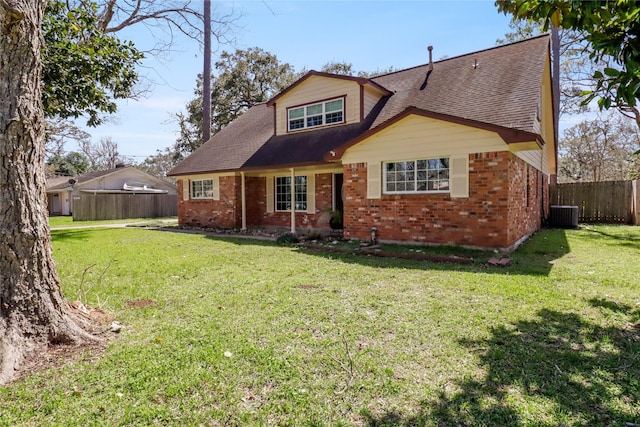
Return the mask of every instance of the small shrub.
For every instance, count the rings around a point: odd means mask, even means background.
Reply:
[[[300,239],[295,235],[291,233],[285,233],[277,238],[277,243],[281,245],[290,245],[295,244],[300,242]]]

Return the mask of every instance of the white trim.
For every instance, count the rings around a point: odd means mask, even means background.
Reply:
[[[287,126],[287,131],[291,132],[324,126],[337,124],[341,124],[346,122],[345,96],[338,97],[326,100],[287,108],[286,110]],[[341,101],[342,105],[341,109],[328,112],[326,110],[327,104],[336,101]],[[329,123],[325,122],[328,114],[332,114],[335,113],[342,113],[342,120]],[[308,119],[312,117],[320,117],[321,123],[313,125],[308,125]],[[321,112],[313,114],[308,114],[308,108],[316,106],[321,106]],[[292,119],[290,115],[291,111],[302,109],[302,116],[298,117]],[[302,121],[303,126],[294,128],[291,127],[291,121],[303,120]]]
[[[189,191],[189,195],[192,200],[215,200],[215,193],[214,178],[205,178],[207,179],[191,180],[190,182]],[[204,187],[204,181],[211,181],[211,195],[194,196],[193,192],[194,184],[200,182],[203,188],[201,190],[203,194],[206,194]]]
[[[382,193],[391,195],[414,194],[447,194],[451,192],[451,156],[433,156],[426,158],[420,158],[401,160],[386,161],[382,162]],[[428,190],[428,184],[429,180],[426,181],[427,185],[427,190],[417,190],[391,191],[387,190],[387,174],[386,167],[388,164],[397,163],[413,162],[415,165],[419,161],[439,160],[440,159],[449,159],[449,167],[446,169],[449,170],[449,176],[448,181],[449,185],[446,190]],[[417,173],[415,168],[414,173],[415,177],[414,181],[417,185]],[[429,170],[427,167],[427,174]]]
[[[241,172],[241,202],[242,220],[241,218],[242,224],[241,229],[246,231],[247,227],[247,219],[246,198],[245,177],[244,172]]]

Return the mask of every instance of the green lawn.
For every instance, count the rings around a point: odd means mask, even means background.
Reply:
[[[415,261],[332,253],[281,246],[269,242],[136,229],[90,229],[53,231],[54,254],[66,296],[110,311],[126,327],[101,356],[88,351],[79,360],[57,369],[38,372],[0,389],[0,425],[49,425],[72,426],[111,425],[258,425],[593,426],[623,426],[627,423],[640,423],[640,227],[594,226],[577,230],[543,230],[512,255],[513,261],[508,268]],[[139,309],[134,300],[153,300],[156,304]]]
[[[174,220],[177,224],[177,217],[157,218],[136,218],[130,219],[108,220],[82,221],[74,221],[72,216],[51,216],[49,220],[50,227],[55,228],[63,227],[67,228],[72,227],[84,227],[91,226],[116,224],[137,223],[145,224],[148,223],[156,223],[160,221],[165,221]]]

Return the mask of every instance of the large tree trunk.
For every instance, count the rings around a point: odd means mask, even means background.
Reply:
[[[41,24],[47,0],[0,0],[0,384],[11,380],[29,353],[49,344],[77,343],[95,339],[86,329],[89,325],[73,311],[62,295],[52,255],[47,216],[44,167],[44,123],[41,99],[41,69],[40,52],[42,45]]]

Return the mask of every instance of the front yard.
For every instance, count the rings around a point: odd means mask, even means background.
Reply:
[[[510,267],[487,267],[482,261],[467,265],[353,255],[279,246],[271,242],[135,229],[83,229],[53,231],[54,254],[66,297],[109,311],[125,327],[101,353],[87,350],[80,358],[57,369],[37,372],[0,389],[0,425],[272,425],[581,426],[640,424],[640,227],[590,226],[575,230],[543,230],[513,254]]]

